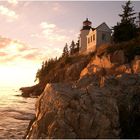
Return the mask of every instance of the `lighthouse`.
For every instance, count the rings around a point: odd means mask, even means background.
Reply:
[[[86,50],[87,46],[87,36],[89,32],[92,27],[90,26],[92,26],[92,22],[88,20],[88,19],[87,17],[85,21],[83,21],[83,26],[81,30],[80,31],[80,42],[79,43],[80,51],[83,52]]]

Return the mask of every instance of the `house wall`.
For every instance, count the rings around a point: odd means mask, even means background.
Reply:
[[[92,31],[91,30],[87,36],[87,52],[92,52],[96,50],[96,45],[97,41],[96,30]]]
[[[101,24],[98,28],[97,26],[96,32],[97,30],[97,45],[96,43],[97,47],[101,45],[101,44],[105,44],[110,42],[111,40],[111,31],[105,23]]]
[[[80,53],[84,53],[93,52],[97,50],[95,49],[101,45],[101,44],[105,44],[110,42],[111,40],[111,32],[110,28],[105,24],[107,23],[103,23],[94,30],[90,29],[91,30],[81,30],[80,39],[80,45],[79,43],[80,49]]]
[[[87,35],[89,32],[89,30],[82,30],[80,36],[80,45],[79,43],[80,48],[80,52],[85,51],[86,51],[87,47]]]
[[[97,37],[97,42],[96,43],[97,47],[101,45],[101,44],[105,44],[110,42],[111,40],[111,36],[110,32],[103,31],[99,30],[97,30],[97,35],[96,33]],[[104,36],[104,37],[103,38],[103,36]]]

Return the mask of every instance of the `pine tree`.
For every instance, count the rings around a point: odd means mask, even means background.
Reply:
[[[73,55],[75,50],[75,44],[73,40],[72,41],[70,47],[70,55]]]
[[[67,42],[65,46],[63,49],[62,57],[66,57],[69,56],[69,52]]]
[[[136,24],[137,22],[137,26],[140,30],[140,11],[138,14]]]
[[[41,82],[44,74],[45,64],[44,60],[42,63],[41,69],[38,69],[37,74],[36,72],[35,83],[36,81]]]
[[[137,23],[138,31],[138,35],[140,38],[140,11],[138,14],[138,20],[136,21]]]
[[[134,17],[135,13],[134,14],[133,5],[131,8],[130,4],[131,6],[131,2],[129,1],[127,1],[125,5],[124,7],[124,5],[122,6],[123,10],[123,14],[119,14],[120,18],[121,16],[121,21],[120,23],[116,23],[118,24],[112,28],[114,29],[113,38],[114,42],[119,42],[131,40],[133,38],[137,36],[137,28],[135,22],[136,17]]]
[[[45,61],[45,63],[43,60],[42,65],[40,69],[39,68],[36,74],[35,82],[36,81],[38,81],[40,83],[44,81],[45,79],[46,74],[47,76],[47,72],[48,74],[50,70],[51,71],[54,67],[58,61],[57,57],[53,59],[53,58],[50,59]]]
[[[76,53],[79,52],[79,41],[80,43],[79,39],[76,44]]]
[[[122,6],[123,10],[123,14],[119,14],[119,15],[122,19],[121,20],[122,23],[130,23],[134,24],[134,19],[135,21],[136,17],[132,17],[137,13],[134,12],[133,7],[132,5],[132,7],[130,6],[131,4],[130,0],[128,2],[127,0],[125,7],[123,4]]]

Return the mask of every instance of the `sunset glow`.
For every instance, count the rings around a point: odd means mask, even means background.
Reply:
[[[69,44],[72,40],[77,41],[79,35],[79,31],[82,25],[82,22],[88,15],[89,19],[93,19],[93,28],[100,24],[104,21],[111,27],[119,20],[118,17],[120,6],[124,2],[101,2],[104,4],[104,8],[100,9],[100,2],[83,2],[62,2],[34,1],[26,1],[8,0],[6,1],[0,1],[0,21],[1,25],[0,30],[0,75],[1,79],[0,81],[0,85],[23,85],[33,84],[37,70],[41,67],[41,63],[49,58],[55,57],[59,57],[61,54],[65,43]],[[134,4],[137,12],[140,6],[135,1]],[[106,13],[103,12],[106,11]]]
[[[17,88],[17,87],[19,88],[21,86],[25,86],[29,85],[34,84],[33,82],[37,69],[33,69],[33,67],[31,70],[31,67],[25,68],[27,67],[14,67],[10,66],[8,67],[0,67],[0,75],[1,79],[0,82],[0,86],[10,86],[10,87],[12,86]]]
[[[93,138],[100,139],[111,139],[140,138],[140,96],[139,92],[140,88],[140,1],[124,0],[126,1],[104,1],[100,0],[96,1],[77,1],[31,0],[0,0],[0,121],[0,139],[88,139]]]
[[[39,67],[39,64],[41,64],[41,58],[40,56],[40,60],[36,57],[40,55],[39,54],[35,48],[30,48],[26,45],[25,44],[15,40],[11,40],[6,38],[1,37],[1,45],[0,56],[1,54],[0,61],[0,78],[1,76],[0,85],[2,86],[6,86],[4,85],[18,87],[24,85],[24,86],[34,84],[33,82],[34,82],[36,72]],[[35,55],[38,54],[37,56]]]

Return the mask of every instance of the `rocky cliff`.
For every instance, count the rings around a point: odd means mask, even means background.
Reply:
[[[82,55],[76,54],[78,55],[75,55],[68,57],[61,58],[57,60],[57,61],[46,74],[45,76],[44,74],[43,80],[38,83],[37,85],[30,87],[26,87],[20,88],[23,97],[37,96],[41,94],[43,91],[47,83],[53,83],[66,82],[70,82],[78,80],[81,72],[86,65],[88,64],[91,59],[93,55],[94,54]]]
[[[101,79],[94,75],[81,78],[77,83],[69,84],[60,83],[58,84],[47,84],[45,89],[39,98],[36,104],[36,117],[29,130],[27,134],[26,138],[79,138],[140,138],[140,102],[140,76],[136,74],[124,74],[117,77],[108,77],[104,82],[104,86],[101,88],[98,81]]]
[[[140,74],[140,57],[136,56],[131,62],[127,63],[127,59],[122,51],[119,51],[111,54],[104,55],[100,57],[96,55],[92,56],[87,65],[79,72],[78,71],[79,78],[78,80],[62,81],[58,83],[48,83],[45,88],[43,92],[38,99],[36,105],[36,116],[34,120],[30,124],[25,138],[36,138],[34,139],[43,138],[108,138],[140,138]],[[71,66],[69,71],[74,72],[75,67]],[[73,74],[67,76],[72,78]]]

